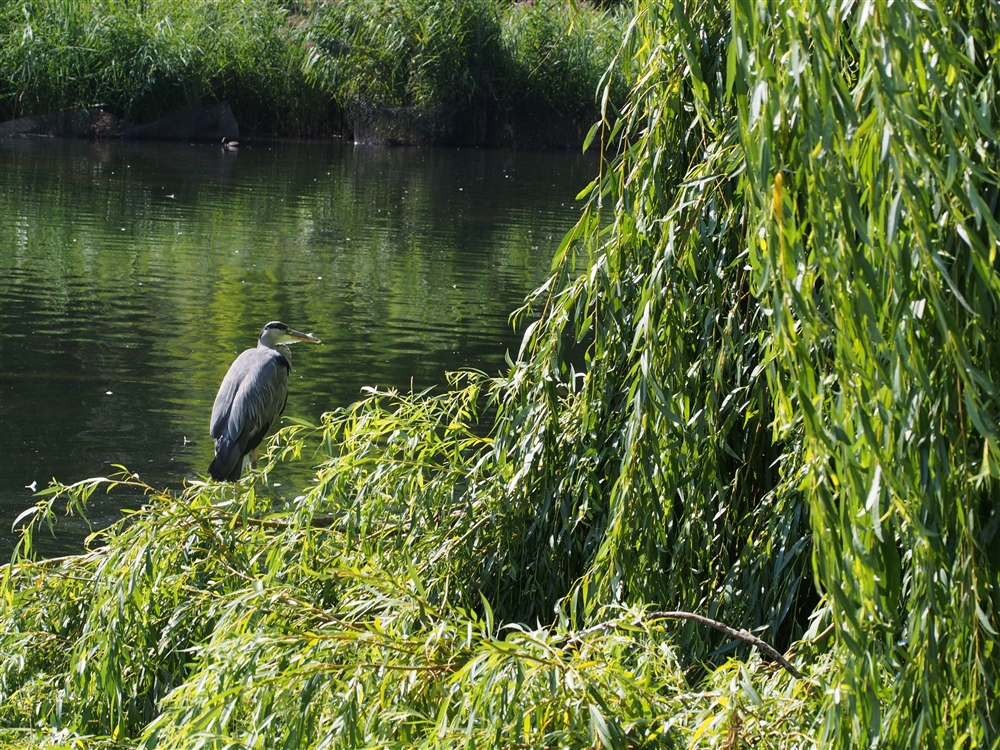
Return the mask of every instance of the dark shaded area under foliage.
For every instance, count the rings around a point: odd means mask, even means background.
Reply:
[[[120,138],[140,140],[176,140],[226,142],[238,139],[241,132],[228,101],[213,105],[189,108],[144,125],[136,125],[126,122],[99,108],[65,110],[58,112],[21,118],[0,123],[0,140],[19,135],[36,135],[58,137],[102,139]]]

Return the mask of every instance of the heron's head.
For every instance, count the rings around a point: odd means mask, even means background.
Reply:
[[[273,321],[266,324],[260,334],[258,341],[259,345],[273,348],[279,345],[284,345],[301,342],[318,344],[322,342],[310,333],[301,333],[278,321]]]

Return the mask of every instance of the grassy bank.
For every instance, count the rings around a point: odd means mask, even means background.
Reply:
[[[5,119],[75,107],[100,106],[132,122],[148,122],[185,107],[225,99],[230,100],[241,124],[247,131],[306,133],[328,128],[326,99],[303,79],[301,46],[282,6],[266,0],[240,0],[224,3],[195,0],[150,0],[144,3],[103,0],[76,3],[44,0],[4,3],[0,23],[0,114]]]
[[[1000,176],[996,148],[999,22],[994,5],[895,1],[832,6],[821,0],[717,3],[643,2],[624,52],[639,63],[621,119],[593,132],[599,142],[620,134],[624,147],[596,176],[585,212],[553,260],[551,278],[528,300],[541,316],[526,332],[521,355],[503,379],[468,375],[439,397],[382,393],[328,416],[318,431],[285,431],[273,456],[321,462],[315,479],[288,505],[272,505],[261,475],[239,488],[200,484],[180,494],[150,493],[150,508],[108,533],[107,546],[65,561],[14,561],[0,587],[0,718],[5,738],[39,746],[53,736],[149,747],[547,747],[1000,748],[1000,502],[1000,340],[995,318],[1000,300]],[[730,635],[666,613],[693,612],[755,633],[787,653],[800,677],[765,660]],[[105,481],[51,490],[76,508]],[[566,355],[574,341],[587,345],[585,372],[575,373]]]
[[[5,4],[0,13],[0,118],[5,119],[75,107],[100,106],[129,121],[143,123],[189,106],[228,99],[245,133],[288,135],[346,134],[381,142],[498,144],[514,146],[578,144],[600,111],[596,97],[601,79],[613,60],[623,34],[623,14],[598,11],[584,4],[572,10],[563,2],[511,3],[500,0],[393,1],[369,0],[293,5],[266,0],[219,3],[202,0],[94,0],[83,4],[40,0]]]

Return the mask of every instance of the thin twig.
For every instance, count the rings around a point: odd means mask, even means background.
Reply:
[[[779,664],[787,671],[795,677],[800,679],[805,676],[794,667],[774,648],[758,637],[743,629],[737,630],[723,623],[704,616],[693,613],[681,611],[654,611],[645,616],[647,620],[664,619],[681,619],[690,620],[711,627],[757,648],[762,651]]]
[[[237,519],[236,524],[238,526],[243,524],[259,526],[267,528],[278,528],[282,529],[295,527],[300,524],[289,521],[285,521],[274,519],[259,519],[251,517]],[[304,528],[325,528],[334,526],[342,518],[338,516],[315,516],[310,519],[308,523],[303,525]]]

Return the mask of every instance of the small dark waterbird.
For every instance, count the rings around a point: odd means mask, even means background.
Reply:
[[[215,456],[209,467],[209,472],[214,480],[238,481],[246,465],[253,465],[258,447],[273,422],[283,411],[287,402],[288,378],[291,368],[290,352],[287,345],[298,342],[321,343],[315,336],[295,331],[282,322],[273,321],[266,324],[261,331],[256,348],[247,350],[240,354],[230,367],[221,385],[215,400],[211,417],[210,434],[215,440]]]

